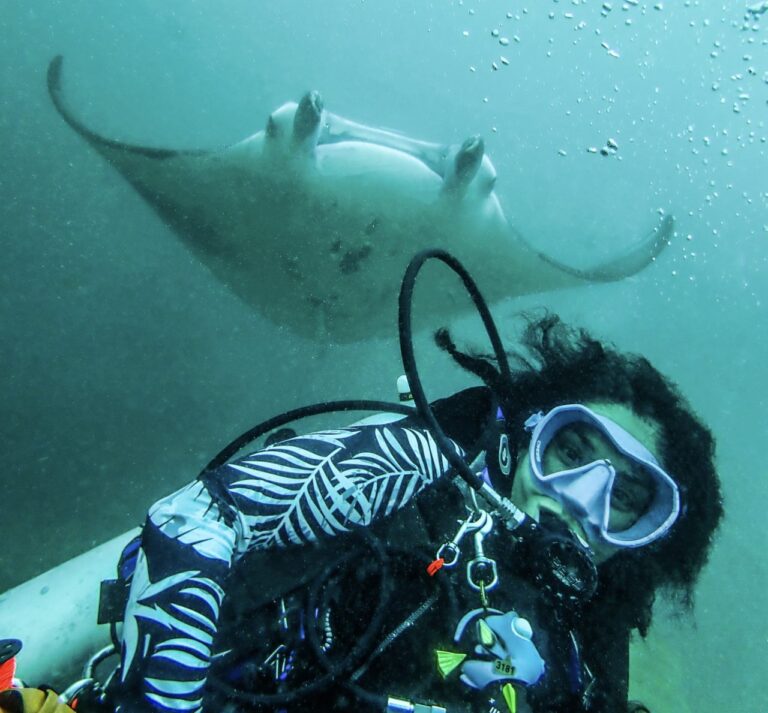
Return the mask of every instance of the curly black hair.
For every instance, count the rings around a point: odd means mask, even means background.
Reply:
[[[445,328],[435,334],[436,345],[449,353],[458,364],[480,377],[498,395],[510,429],[510,437],[518,451],[526,449],[529,436],[523,427],[524,421],[535,411],[545,411],[565,403],[596,401],[620,403],[629,407],[637,414],[658,424],[661,452],[655,454],[663,466],[676,480],[681,492],[681,515],[667,536],[642,548],[619,551],[600,567],[598,591],[590,607],[606,614],[606,608],[632,628],[638,628],[644,636],[650,624],[652,604],[657,590],[664,589],[687,611],[692,607],[694,586],[708,558],[715,532],[723,515],[721,490],[714,463],[715,442],[712,433],[699,419],[673,383],[661,374],[643,356],[621,353],[592,337],[586,330],[570,328],[552,313],[539,317],[525,316],[526,323],[520,342],[522,349],[509,353],[512,367],[512,381],[504,380],[491,356],[459,351]]]

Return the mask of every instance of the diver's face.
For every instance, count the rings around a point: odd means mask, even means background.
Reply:
[[[548,445],[543,455],[543,470],[546,475],[605,459],[609,460],[617,472],[611,498],[610,529],[620,531],[629,528],[650,506],[654,493],[652,482],[633,461],[622,454],[598,429],[583,422],[577,422],[561,429]],[[577,537],[591,546],[598,564],[610,558],[619,549],[606,543],[588,538],[578,522],[565,511],[561,503],[541,493],[535,488],[529,466],[527,450],[517,465],[511,501],[538,522],[542,510],[548,510],[564,521]],[[659,452],[660,440],[658,424],[640,417],[625,405],[613,403],[584,403],[586,407],[598,414],[607,417],[630,433],[654,454]]]

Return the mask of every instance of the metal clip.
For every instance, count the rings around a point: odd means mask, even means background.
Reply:
[[[467,519],[463,521],[459,529],[453,539],[441,545],[436,554],[435,560],[444,559],[443,567],[452,567],[456,565],[462,552],[459,543],[464,536],[469,531],[474,531],[483,528],[486,522],[490,517],[487,512],[483,510],[471,513]]]
[[[485,592],[494,588],[498,583],[498,574],[496,561],[484,555],[483,541],[493,528],[493,517],[486,513],[486,518],[479,529],[474,533],[474,541],[475,557],[467,563],[466,574],[468,583],[473,590],[480,591],[483,596]]]

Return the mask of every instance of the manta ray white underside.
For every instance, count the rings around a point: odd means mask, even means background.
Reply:
[[[396,301],[401,278],[409,259],[420,249],[438,247],[450,251],[469,269],[488,301],[593,282],[617,280],[640,271],[669,243],[674,223],[668,216],[632,249],[586,271],[574,269],[532,248],[507,221],[494,190],[496,174],[479,137],[472,137],[459,146],[433,144],[355,123],[324,110],[318,92],[308,92],[299,103],[287,103],[268,116],[266,128],[236,144],[215,151],[180,151],[131,145],[100,136],[78,120],[65,101],[61,86],[62,57],[54,57],[48,69],[48,87],[53,103],[66,122],[115,167],[209,270],[252,308],[272,322],[317,340],[343,342],[396,334]],[[418,307],[440,323],[469,303],[455,298],[452,282],[436,280],[435,287],[419,298]]]

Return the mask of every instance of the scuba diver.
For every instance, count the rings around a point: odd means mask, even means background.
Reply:
[[[404,349],[404,362],[418,407],[313,433],[283,432],[267,446],[240,458],[217,458],[195,481],[152,506],[138,542],[126,550],[121,566],[131,584],[123,619],[120,665],[106,692],[120,713],[210,711],[378,711],[422,713],[555,713],[643,711],[642,704],[628,702],[630,632],[648,632],[655,594],[666,589],[687,608],[723,511],[712,437],[674,386],[644,358],[621,353],[547,315],[528,322],[516,352],[488,356],[460,350],[445,328],[435,334],[437,345],[483,383],[427,405],[413,366],[412,345]]]

